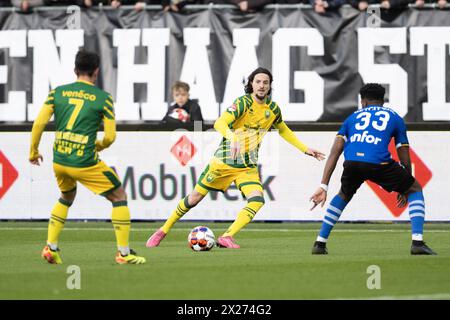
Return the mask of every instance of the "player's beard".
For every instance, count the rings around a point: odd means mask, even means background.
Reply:
[[[264,101],[266,96],[267,95],[261,96],[260,95],[256,93],[255,96],[256,98],[262,101]]]

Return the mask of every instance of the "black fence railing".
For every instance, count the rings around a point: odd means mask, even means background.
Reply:
[[[238,9],[237,5],[225,4],[217,4],[212,3],[208,4],[196,4],[186,5],[182,10],[193,10],[216,9]],[[266,9],[270,9],[274,10],[279,9],[303,9],[308,10],[313,9],[313,6],[306,4],[298,3],[300,4],[270,4],[263,7]],[[100,3],[98,6],[93,6],[87,10],[118,10],[123,9],[127,10],[134,9],[134,6],[130,5],[123,5],[118,8],[114,8],[110,6],[105,6]],[[29,10],[36,11],[67,10],[69,8],[74,6],[41,6],[32,8]],[[431,4],[427,3],[420,7],[413,4],[408,5],[409,8],[427,9],[440,9],[436,3]],[[162,10],[162,5],[145,5],[144,10]],[[20,9],[16,7],[1,7],[0,11],[6,11],[11,12],[20,11]],[[381,5],[371,5],[367,8],[381,8]],[[351,8],[352,6],[348,4],[340,6],[343,8]],[[450,9],[450,3],[446,3],[445,9]]]
[[[175,125],[170,124],[160,121],[137,121],[135,122],[119,122],[117,125],[117,131],[173,131],[179,129],[183,129],[189,131],[205,131],[213,129],[214,121],[206,121],[202,123],[190,123]],[[337,131],[340,127],[342,123],[332,122],[308,122],[286,121],[287,125],[294,131]],[[410,131],[450,131],[450,122],[439,122],[432,121],[428,122],[414,122],[406,123],[407,129]],[[21,123],[17,122],[5,123],[0,123],[0,132],[30,132],[33,124],[32,122]],[[46,131],[54,131],[54,125],[52,121],[46,128]]]

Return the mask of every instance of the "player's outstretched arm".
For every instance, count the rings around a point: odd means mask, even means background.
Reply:
[[[320,161],[324,159],[325,159],[325,154],[312,148],[307,147],[303,142],[301,142],[285,123],[284,121],[283,121],[278,124],[274,125],[279,131],[280,136],[289,143],[298,149],[302,152],[315,158]]]
[[[314,204],[311,210],[312,210],[319,204],[323,207],[326,201],[327,197],[328,185],[332,175],[334,171],[338,160],[343,151],[344,147],[344,139],[338,135],[335,140],[331,149],[330,154],[326,162],[324,170],[320,187],[313,194],[310,199]]]
[[[33,124],[31,135],[31,141],[29,159],[30,163],[34,165],[39,165],[43,160],[42,156],[38,150],[41,137],[44,130],[46,126],[53,114],[54,110],[52,106],[44,104],[39,113]]]
[[[104,136],[102,140],[97,140],[96,143],[96,149],[97,151],[101,151],[107,148],[115,141],[116,135],[116,123],[114,119],[109,119],[105,117],[103,120],[104,122]]]

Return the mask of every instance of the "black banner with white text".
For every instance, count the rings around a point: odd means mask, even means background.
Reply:
[[[367,27],[368,15],[348,7],[321,15],[307,9],[266,9],[257,13],[244,13],[231,9],[212,9],[195,9],[180,13],[146,10],[139,13],[131,9],[80,11],[79,28],[72,28],[69,22],[74,18],[65,8],[27,13],[0,11],[0,122],[33,121],[51,88],[74,80],[74,56],[81,46],[96,51],[101,55],[101,72],[97,85],[114,95],[117,121],[161,120],[171,100],[170,85],[180,79],[191,84],[191,98],[198,98],[205,120],[213,120],[239,96],[243,94],[243,81],[258,66],[268,67],[273,73],[274,78],[272,98],[280,105],[285,121],[340,122],[358,106],[358,91],[363,82],[380,82],[388,89],[388,104],[409,122],[436,121],[450,121],[450,11],[407,9],[389,22],[382,21],[380,27]]]

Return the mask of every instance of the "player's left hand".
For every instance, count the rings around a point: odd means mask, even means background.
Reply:
[[[325,154],[321,152],[311,148],[308,148],[306,152],[305,152],[306,154],[311,156],[315,158],[320,161],[325,159]]]
[[[310,197],[310,202],[311,200],[314,204],[312,208],[309,210],[312,211],[317,205],[321,204],[321,207],[323,207],[326,201],[327,197],[327,190],[326,192],[323,188],[319,187],[314,194]]]
[[[95,151],[99,152],[105,149],[102,145],[102,141],[100,140],[96,140],[95,145]]]
[[[397,195],[397,206],[400,208],[405,207],[405,205],[406,205],[408,201],[407,200],[407,196],[403,194],[398,193],[400,194]]]
[[[237,141],[233,141],[235,142],[231,142],[230,149],[230,155],[232,160],[236,160],[240,152],[240,143]]]
[[[29,162],[34,165],[40,166],[40,163],[43,162],[43,156],[40,154],[39,154],[33,159],[29,159]]]

